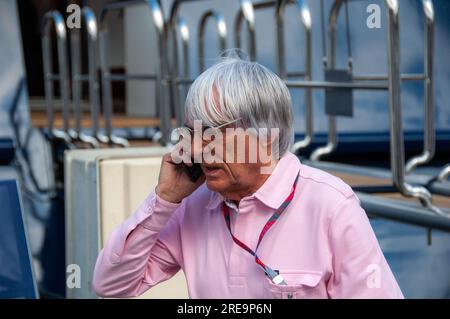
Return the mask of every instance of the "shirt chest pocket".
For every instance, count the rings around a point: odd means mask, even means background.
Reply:
[[[279,273],[283,278],[287,285],[278,285],[273,283],[270,279],[266,277],[264,283],[264,297],[270,299],[320,299],[327,298],[327,294],[322,272],[314,271],[290,270],[280,270]]]

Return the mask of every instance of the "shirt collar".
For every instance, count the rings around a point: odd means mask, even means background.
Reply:
[[[271,174],[261,187],[253,194],[246,198],[253,197],[257,199],[265,205],[273,209],[278,209],[289,194],[292,188],[294,182],[301,169],[301,164],[299,159],[295,155],[288,151],[279,161]],[[206,207],[208,209],[215,209],[225,200],[223,196],[216,192],[211,192],[211,197],[209,202]]]

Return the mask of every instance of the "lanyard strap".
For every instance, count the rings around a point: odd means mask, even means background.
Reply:
[[[223,202],[223,213],[226,223],[228,229],[231,235],[234,242],[239,246],[250,254],[255,257],[255,261],[264,271],[272,280],[278,274],[269,267],[263,263],[256,253],[262,240],[267,232],[279,218],[291,202],[294,196],[297,183],[299,177],[299,173],[295,180],[290,193],[280,206],[272,215],[268,220],[262,230],[259,236],[255,251],[250,248],[244,243],[234,236],[231,230],[230,219],[230,211],[228,206]]]

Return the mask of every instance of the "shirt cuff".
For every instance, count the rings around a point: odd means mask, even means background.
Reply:
[[[165,200],[156,194],[156,192],[155,190],[156,202],[157,206],[158,204],[167,209],[171,209],[174,210],[180,206],[181,205],[181,201],[180,203],[173,203],[166,200]]]
[[[166,224],[173,214],[176,209],[180,207],[181,203],[172,203],[163,199],[157,195],[154,190],[146,199],[144,203],[144,208],[141,217],[138,221],[140,225],[147,229],[157,231],[161,230]]]

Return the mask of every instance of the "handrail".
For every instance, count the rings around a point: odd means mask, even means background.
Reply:
[[[312,26],[311,15],[307,3],[303,0],[297,0],[293,1],[289,0],[277,0],[276,13],[277,37],[278,73],[282,79],[288,79],[288,74],[286,70],[284,31],[284,18],[285,8],[288,3],[294,3],[299,11],[300,20],[305,31],[305,59],[304,63],[305,67],[304,76],[305,81],[312,81],[312,43],[311,24]],[[292,147],[291,152],[296,153],[300,150],[305,148],[311,144],[313,136],[313,117],[312,94],[312,90],[307,88],[305,94],[305,123],[306,129],[304,139],[296,142]]]
[[[183,96],[187,96],[187,86],[193,82],[189,77],[190,64],[189,61],[189,37],[190,39],[189,29],[185,21],[179,14],[181,4],[200,0],[175,0],[173,3],[170,11],[169,24],[172,42],[172,49],[171,82],[171,106],[175,111],[177,124],[181,126],[184,122],[184,110],[180,101],[183,99],[180,97],[179,86],[183,86]],[[212,16],[206,16],[209,11],[200,18],[203,22],[200,23],[199,34],[199,43],[198,47],[199,57],[199,69],[204,68],[204,53],[202,58],[200,52],[204,52],[203,36],[203,30],[206,26],[207,20],[212,17],[216,20],[216,24],[220,38],[220,49],[225,50],[226,26],[225,21],[222,15],[214,12]],[[180,75],[178,55],[178,31],[181,35],[183,56],[183,76]]]
[[[210,18],[214,19],[216,26],[216,30],[219,37],[219,45],[220,51],[225,50],[226,46],[226,40],[227,30],[225,20],[222,14],[216,11],[212,10],[207,10],[200,18],[198,33],[198,45],[199,67],[199,73],[203,72],[205,68],[205,52],[204,35],[207,23]]]
[[[441,182],[443,182],[447,180],[447,179],[450,175],[450,164],[447,164],[440,172],[437,177],[437,180]]]
[[[64,139],[66,142],[70,142],[72,138],[69,128],[69,118],[70,114],[69,105],[68,56],[66,42],[67,37],[66,33],[65,22],[61,14],[57,11],[53,10],[44,15],[41,27],[42,40],[44,80],[45,88],[46,108],[48,124],[48,133],[51,138],[53,136]],[[59,80],[59,84],[62,101],[63,131],[53,128],[54,120],[54,114],[53,103],[54,97],[53,80]],[[52,45],[50,31],[51,31],[52,21],[56,31],[57,41],[57,47],[59,74],[53,74],[52,59]]]
[[[400,74],[400,78],[405,81],[416,80],[424,80],[425,95],[424,98],[425,102],[424,113],[425,117],[424,130],[424,148],[423,153],[410,159],[406,164],[406,172],[410,172],[419,165],[423,164],[431,160],[435,152],[435,128],[434,117],[435,111],[434,100],[433,61],[434,39],[434,12],[431,0],[422,0],[422,5],[425,17],[425,21],[424,62],[424,74]],[[337,19],[342,3],[346,0],[335,0],[330,11],[328,33],[330,49],[327,53],[327,64],[328,68],[335,68],[336,44],[336,35]],[[330,115],[328,118],[328,141],[326,145],[318,148],[312,152],[310,159],[316,161],[322,157],[331,153],[336,149],[338,141],[337,134],[337,129],[335,116]],[[387,76],[367,75],[361,76],[353,76],[353,80],[386,80]]]
[[[169,140],[170,122],[170,110],[166,103],[166,87],[169,81],[166,51],[167,51],[167,31],[161,6],[159,0],[134,0],[132,1],[123,1],[105,4],[102,9],[99,22],[100,30],[100,35],[99,40],[103,95],[103,102],[105,121],[105,129],[106,135],[112,143],[127,146],[129,142],[124,139],[112,135],[112,99],[111,76],[109,68],[108,55],[108,33],[107,24],[105,23],[108,13],[114,10],[120,10],[130,6],[141,4],[146,4],[152,15],[152,21],[158,37],[159,70],[156,75],[156,80],[157,85],[156,94],[156,103],[159,112],[161,137],[160,142],[165,145]],[[121,80],[128,80],[125,74]],[[145,80],[153,80],[153,78],[149,78]]]
[[[80,28],[73,28],[70,33],[71,39],[72,67],[72,97],[75,114],[75,130],[78,138],[83,142],[88,143],[93,147],[99,147],[98,142],[106,142],[104,136],[99,135],[98,129],[99,123],[99,106],[100,102],[99,95],[99,84],[97,76],[97,63],[96,48],[98,36],[97,21],[94,13],[90,7],[84,7],[81,12],[82,21],[86,27],[88,50],[88,73],[86,78],[81,74],[80,39]],[[89,99],[92,124],[92,136],[82,132],[81,121],[81,111],[80,107],[81,95],[81,88],[80,81],[87,80],[89,84]]]
[[[425,76],[424,85],[424,137],[423,152],[419,155],[413,157],[406,162],[406,173],[410,173],[418,166],[429,162],[433,157],[435,153],[436,136],[435,129],[435,117],[434,84],[433,70],[434,60],[433,56],[434,50],[434,26],[435,22],[433,4],[431,0],[422,0],[422,4],[425,17],[424,50],[424,72]]]
[[[425,187],[408,184],[405,180],[405,166],[404,141],[402,121],[402,108],[400,90],[401,83],[400,64],[400,53],[398,3],[397,0],[385,0],[388,19],[387,38],[388,36],[388,85],[390,120],[390,158],[393,184],[403,196],[418,198],[424,206],[428,208],[436,214],[447,216],[437,207],[432,204],[432,197],[430,192]],[[335,0],[330,12],[328,33],[329,43],[329,49],[327,53],[327,67],[333,69],[336,61],[336,32],[337,18],[341,5],[346,0]],[[317,160],[323,155],[331,153],[336,147],[337,142],[336,125],[336,120],[334,116],[329,116],[329,132],[327,146],[318,148],[314,151],[311,156],[312,161]]]
[[[189,80],[189,72],[190,68],[189,59],[189,30],[186,21],[180,17],[177,22],[177,30],[179,30],[181,35],[182,45],[183,70],[182,80]],[[184,124],[184,115],[183,108],[179,107],[179,119],[177,116],[177,120],[180,126]],[[187,87],[185,84],[183,87],[183,96],[186,97],[187,95]],[[178,91],[175,93],[175,97],[179,98]],[[177,78],[179,75],[179,71],[177,66]],[[179,99],[176,105],[180,104]]]
[[[432,197],[429,191],[425,187],[408,184],[405,180],[405,172],[404,167],[405,163],[403,127],[402,124],[402,108],[400,90],[401,83],[400,72],[400,52],[398,4],[397,0],[385,0],[388,11],[388,64],[389,90],[390,126],[391,138],[391,168],[394,184],[401,194],[418,198],[424,206],[430,209],[437,214],[447,216],[442,211],[432,204]]]
[[[328,37],[329,45],[327,46],[326,59],[324,63],[327,69],[334,69],[336,65],[336,36],[337,20],[340,9],[342,4],[345,0],[335,0],[330,11],[329,19],[328,24]],[[336,148],[338,142],[337,131],[336,117],[333,115],[328,115],[328,140],[326,145],[318,148],[311,153],[310,159],[314,161],[318,161],[322,157],[333,152]]]
[[[181,4],[188,2],[197,1],[195,0],[175,0],[172,5],[170,12],[169,23],[170,33],[172,41],[172,64],[171,68],[172,92],[173,99],[171,101],[171,106],[174,109],[178,127],[184,124],[184,109],[181,104],[182,97],[180,97],[179,86],[183,82],[189,82],[189,71],[190,67],[189,58],[189,46],[190,32],[185,20],[181,17],[179,15]],[[180,74],[178,55],[178,32],[180,33],[183,47],[183,78]],[[183,85],[184,97],[187,93],[187,86]]]
[[[234,39],[236,48],[241,48],[241,30],[242,20],[245,19],[247,27],[248,33],[248,38],[249,56],[252,61],[256,60],[256,43],[255,28],[254,7],[253,3],[249,0],[240,0],[240,9],[235,19],[234,26]],[[275,4],[275,1],[271,1],[271,4]]]

